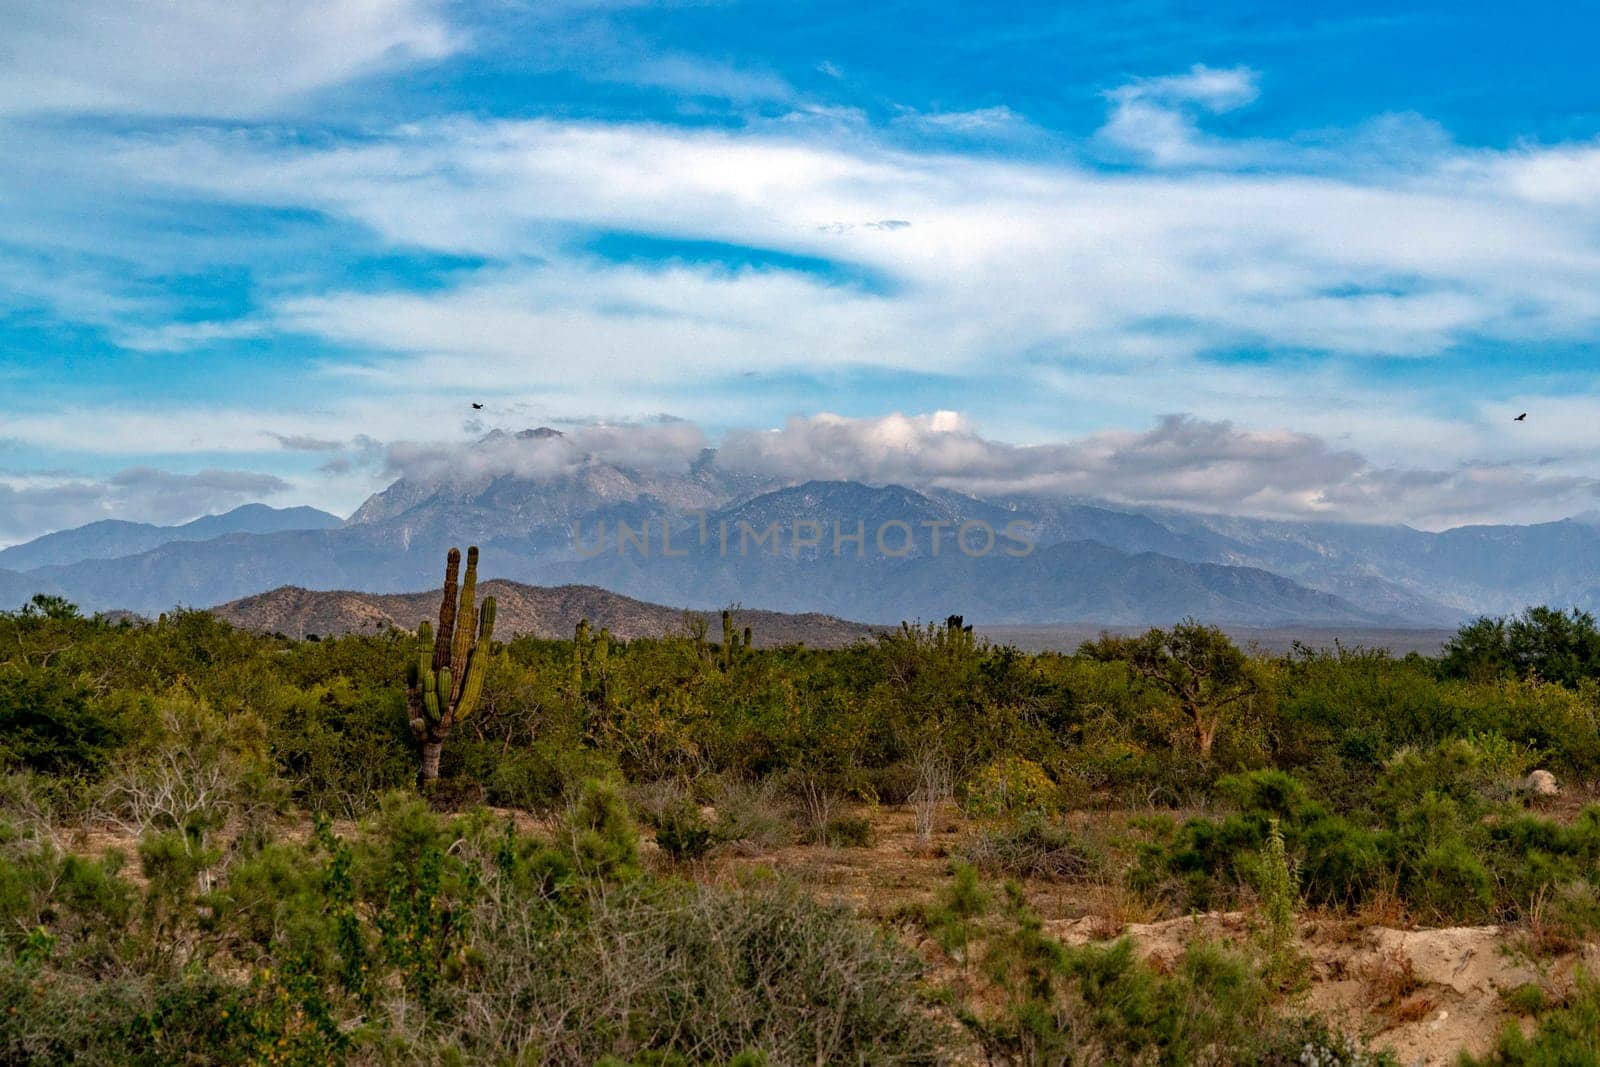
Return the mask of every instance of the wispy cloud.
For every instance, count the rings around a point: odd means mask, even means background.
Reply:
[[[550,375],[584,374],[596,349],[648,376],[649,351],[699,351],[710,372],[754,351],[770,369],[860,363],[951,371],[1000,358],[1114,359],[1158,349],[1169,359],[1248,346],[1309,353],[1435,357],[1472,338],[1585,337],[1600,319],[1600,246],[1577,220],[1587,209],[1533,200],[1503,172],[1513,161],[1445,154],[1420,173],[1105,174],[1068,163],[1026,164],[899,149],[864,140],[833,144],[771,132],[738,133],[582,123],[462,121],[408,128],[362,146],[324,151],[262,141],[186,136],[123,146],[116,162],[129,174],[185,195],[313,209],[366,227],[384,242],[501,260],[443,293],[338,292],[285,299],[277,310],[287,328],[432,358],[537,352]],[[886,278],[887,291],[850,291],[825,278],[777,271],[593,263],[562,249],[573,228],[725,243],[835,261]],[[895,234],[833,227],[840,220],[915,220]]]
[[[1197,113],[1221,114],[1252,103],[1258,95],[1258,75],[1248,68],[1216,69],[1197,64],[1188,73],[1140,79],[1106,93],[1112,111],[1097,137],[1105,144],[1132,155],[1135,159],[1158,167],[1212,166],[1239,162],[1249,156],[1249,147],[1208,137],[1200,131]]]
[[[898,123],[940,133],[974,136],[1013,136],[1025,133],[1042,134],[1023,116],[1004,104],[970,110],[923,112],[907,109],[897,119]]]
[[[796,95],[794,89],[781,77],[768,71],[752,70],[729,64],[686,55],[656,56],[617,68],[616,77],[632,83],[669,89],[691,96],[703,96],[739,102],[792,100]]]
[[[462,43],[442,19],[437,0],[280,0],[243,4],[218,4],[195,0],[148,3],[137,0],[84,0],[80,2],[7,5],[0,18],[5,61],[0,64],[0,116],[87,113],[234,117],[262,115],[318,91],[376,71],[445,57]]]
[[[710,442],[698,425],[678,419],[659,419],[646,422],[581,424],[562,433],[495,432],[473,442],[395,442],[386,451],[385,474],[427,483],[473,482],[507,475],[537,481],[551,481],[593,464],[610,464],[638,470],[685,474]]]

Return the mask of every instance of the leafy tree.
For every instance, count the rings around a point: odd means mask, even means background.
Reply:
[[[1154,628],[1137,638],[1104,637],[1098,642],[1086,644],[1082,651],[1094,658],[1125,660],[1137,676],[1178,702],[1186,718],[1192,721],[1196,743],[1203,758],[1209,758],[1218,732],[1234,708],[1258,689],[1246,655],[1218,628],[1187,619],[1168,630]]]
[[[62,597],[41,593],[33,596],[29,602],[22,607],[20,615],[25,618],[42,618],[54,621],[69,621],[81,618],[81,614],[77,606]]]
[[[1513,619],[1482,617],[1461,627],[1445,648],[1440,667],[1445,676],[1483,682],[1508,675],[1531,676],[1575,688],[1582,678],[1600,678],[1600,628],[1590,613],[1575,609],[1568,613],[1547,606],[1532,607]]]
[[[115,717],[90,700],[88,694],[58,673],[38,668],[0,667],[0,761],[47,773],[78,774],[95,772],[123,741],[123,730]]]

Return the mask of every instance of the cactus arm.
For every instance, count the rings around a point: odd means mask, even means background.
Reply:
[[[460,688],[464,684],[468,656],[475,640],[477,623],[475,607],[477,568],[479,553],[476,546],[470,546],[467,553],[466,571],[461,586],[456,617],[456,624],[449,662],[457,688],[451,695],[452,699],[459,698]]]
[[[447,557],[447,565],[439,616],[439,624],[435,639],[432,665],[435,670],[449,667],[457,608],[457,585],[460,561],[459,549],[451,548]]]
[[[494,597],[486,598],[481,613],[481,620],[478,638],[469,656],[468,671],[456,717],[458,722],[471,713],[478,703],[486,676],[492,647],[492,637],[497,605]]]
[[[447,713],[450,709],[453,680],[451,669],[447,667],[441,667],[436,673],[436,694],[439,707],[442,713]]]
[[[475,709],[482,691],[489,658],[486,648],[479,646],[470,654],[466,677],[460,698],[455,710],[453,722],[459,723],[470,716]]]
[[[421,702],[422,709],[426,712],[426,722],[431,723],[437,723],[440,718],[440,708],[436,675],[431,669],[427,669],[425,662],[420,674]]]
[[[467,718],[475,709],[479,701],[488,667],[491,643],[497,605],[493,596],[485,599],[482,609],[480,627],[477,640],[469,654],[465,677],[452,721],[460,722]]]

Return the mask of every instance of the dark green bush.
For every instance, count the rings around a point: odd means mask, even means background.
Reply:
[[[826,843],[834,847],[847,847],[866,848],[872,845],[874,836],[872,824],[867,817],[856,815],[844,814],[835,816],[828,821],[824,830],[824,836]]]
[[[0,760],[7,765],[53,774],[93,774],[99,771],[125,739],[125,729],[117,717],[94,702],[90,694],[61,673],[39,668],[0,664]]]
[[[717,842],[716,830],[704,819],[697,804],[687,800],[670,807],[659,815],[655,822],[655,838],[659,846],[675,861],[696,860],[704,857]]]

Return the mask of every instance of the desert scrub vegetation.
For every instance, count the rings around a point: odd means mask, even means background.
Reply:
[[[236,840],[219,857],[187,852],[164,834],[144,839],[135,879],[116,853],[95,861],[76,857],[8,827],[0,855],[0,904],[8,953],[0,968],[0,1059],[33,1063],[148,1063],[505,1062],[592,1064],[601,1060],[709,1063],[932,1062],[942,1033],[916,996],[921,966],[883,931],[778,882],[717,889],[645,876],[638,862],[636,834],[616,791],[598,783],[585,790],[564,824],[548,837],[531,836],[482,810],[448,819],[409,794],[387,794],[354,832],[338,835],[325,821],[303,842],[267,836]],[[192,875],[208,862],[216,875],[203,889]]]
[[[1357,1065],[1393,1063],[1300,1011],[1271,980],[1270,960],[1250,945],[1193,939],[1170,968],[1139,960],[1127,938],[1108,945],[1067,945],[1050,937],[1014,882],[995,893],[982,888],[971,866],[958,866],[949,888],[921,915],[921,922],[960,966],[953,979],[959,1016],[991,1062],[1033,1064],[1102,1063],[1255,1065],[1326,1064]]]
[[[1556,1003],[1550,1003],[1543,995],[1533,996],[1524,995],[1522,1008],[1538,1017],[1538,1026],[1528,1035],[1516,1024],[1509,1024],[1492,1051],[1482,1058],[1462,1057],[1462,1067],[1555,1067],[1559,1065],[1586,1065],[1600,1062],[1600,983],[1591,976],[1581,974],[1571,995]]]
[[[931,1061],[956,1051],[1031,1062],[1178,1062],[1204,1048],[1220,1062],[1285,1062],[1296,1034],[1327,1063],[1352,1061],[1289,1000],[1301,973],[1291,942],[1298,909],[1349,918],[1384,910],[1396,923],[1511,923],[1511,940],[1536,956],[1576,952],[1600,931],[1600,760],[1600,674],[1588,615],[1544,611],[1470,624],[1440,659],[1341,648],[1248,656],[1202,623],[1035,656],[977,640],[959,621],[902,627],[844,649],[754,648],[730,615],[719,644],[702,629],[625,643],[584,625],[568,640],[498,636],[478,619],[469,714],[433,721],[422,665],[434,670],[434,701],[445,689],[438,636],[397,629],[310,642],[238,631],[201,612],[175,611],[152,623],[108,622],[46,598],[0,617],[0,1059],[39,1062],[536,1062]],[[1120,893],[1146,919],[1234,907],[1252,911],[1260,935],[1246,943],[1200,947],[1167,973],[1106,948],[1068,949],[1047,935],[1026,900],[1041,885],[1057,900]],[[756,865],[797,843],[844,865],[920,863],[961,879],[962,890],[923,915],[909,898],[850,912]],[[880,839],[884,812],[904,811],[907,847]],[[1557,797],[1525,788],[1533,769],[1555,776]],[[1544,1014],[1583,1018],[1580,998]],[[1226,993],[1229,1015],[1200,1007]]]

